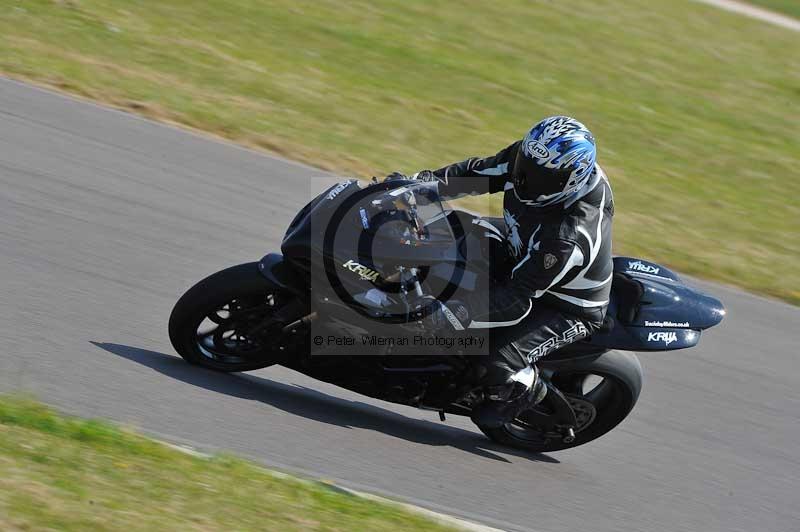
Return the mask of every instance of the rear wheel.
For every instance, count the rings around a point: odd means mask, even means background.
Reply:
[[[575,413],[577,424],[573,441],[547,426],[547,417],[555,414],[549,407],[547,398],[532,411],[523,412],[513,422],[496,429],[478,427],[490,438],[499,443],[537,452],[555,451],[582,445],[607,433],[619,424],[633,409],[640,393],[642,385],[642,370],[639,360],[633,353],[609,351],[595,358],[587,358],[540,363],[542,378],[546,379],[563,393]]]
[[[275,286],[258,272],[258,262],[235,266],[211,275],[190,288],[176,303],[169,320],[169,335],[173,347],[186,361],[219,371],[231,372],[252,370],[272,365],[280,360],[291,346],[287,337],[280,330],[286,323],[272,319],[277,311],[294,300],[294,296],[286,293]]]

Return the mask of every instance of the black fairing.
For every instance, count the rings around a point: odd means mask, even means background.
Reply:
[[[720,301],[684,284],[677,274],[658,264],[630,257],[615,257],[614,274],[606,324],[588,339],[549,355],[548,359],[567,358],[606,349],[645,351],[663,351],[692,347],[698,343],[701,331],[717,324],[724,318],[725,310]],[[364,188],[354,179],[335,185],[315,198],[298,213],[287,230],[281,248],[290,268],[283,268],[275,257],[268,261],[270,273],[286,282],[287,274],[304,281],[291,283],[309,285],[310,277],[335,271],[337,283],[352,289],[347,293],[356,293],[365,283],[380,286],[381,278],[368,280],[342,267],[354,260],[375,273],[390,269],[384,264],[374,265],[372,256],[360,251],[365,230],[352,206],[363,203],[369,195],[381,190],[388,191],[410,184],[403,181],[387,182]],[[460,286],[475,290],[476,260],[464,267],[463,234],[458,222],[450,245],[409,248],[398,241],[381,241],[379,261],[402,261],[412,254],[415,263],[420,265],[431,264],[431,278],[454,278],[448,273],[453,267],[462,272],[457,279]],[[332,247],[333,234],[338,239],[355,244]],[[326,283],[315,284],[316,296]],[[448,271],[437,273],[442,268]]]
[[[659,351],[679,349],[695,346],[699,340],[701,330],[716,326],[726,314],[722,303],[717,299],[685,285],[675,273],[657,264],[629,257],[615,257],[614,262],[614,276],[611,296],[605,327],[588,341],[593,345],[609,348],[642,351]]]
[[[305,274],[309,274],[313,263],[320,263],[322,256],[325,232],[333,215],[343,200],[361,189],[356,180],[348,180],[334,185],[307,204],[294,218],[287,229],[281,247],[282,254],[296,269]]]
[[[304,297],[305,286],[301,279],[297,276],[296,272],[291,268],[280,254],[273,253],[269,253],[262,258],[259,262],[259,270],[262,275],[274,285],[282,289]]]
[[[374,184],[363,188],[357,180],[342,181],[319,195],[301,210],[287,229],[281,248],[283,255],[296,271],[306,274],[307,282],[311,282],[316,290],[325,290],[329,285],[338,285],[344,289],[336,292],[355,293],[363,289],[365,281],[379,286],[384,277],[379,276],[369,281],[347,269],[347,264],[356,264],[378,274],[392,270],[393,265],[407,263],[411,257],[415,266],[438,266],[463,262],[459,252],[459,234],[452,235],[451,239],[444,239],[411,249],[399,239],[391,239],[371,240],[370,234],[362,224],[359,214],[359,206],[365,205],[380,194],[412,184],[419,187],[419,182],[396,181]],[[327,276],[327,282],[314,282],[322,276]],[[373,255],[372,249],[379,249],[381,253]],[[434,193],[438,202],[438,191]]]

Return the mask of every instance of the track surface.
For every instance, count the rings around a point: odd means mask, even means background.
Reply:
[[[149,433],[209,450],[230,450],[288,470],[307,473],[506,529],[621,531],[786,531],[800,528],[800,457],[800,371],[795,352],[800,310],[720,287],[706,286],[726,303],[730,316],[690,351],[641,356],[647,379],[634,415],[603,439],[582,448],[546,455],[525,455],[491,444],[465,420],[451,417],[444,425],[431,413],[373,401],[279,368],[238,376],[216,374],[186,365],[170,349],[165,328],[172,304],[189,285],[205,275],[232,264],[254,260],[277,247],[285,225],[319,184],[311,169],[12,82],[0,79],[0,346],[0,391],[25,390],[67,411],[129,423]]]

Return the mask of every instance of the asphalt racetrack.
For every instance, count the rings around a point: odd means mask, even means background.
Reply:
[[[725,288],[703,285],[725,303],[730,313],[722,325],[708,332],[694,350],[640,355],[647,376],[643,392],[632,416],[610,434],[586,446],[548,455],[528,455],[491,444],[467,420],[451,416],[442,424],[436,414],[370,400],[277,367],[243,375],[217,374],[185,364],[171,349],[165,328],[173,303],[195,281],[226,266],[255,260],[278,247],[283,231],[299,207],[323,186],[318,171],[0,78],[0,391],[27,391],[67,412],[116,420],[168,440],[208,450],[229,450],[278,468],[332,480],[357,489],[379,493],[500,528],[545,531],[787,531],[800,529],[800,367],[797,350],[800,309]]]

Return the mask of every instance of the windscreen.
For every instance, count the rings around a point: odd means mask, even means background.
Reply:
[[[439,196],[437,183],[422,183],[406,185],[369,197],[361,209],[361,222],[364,230],[373,234],[376,239],[385,239],[411,246],[443,244],[453,242],[454,236],[449,221]]]

